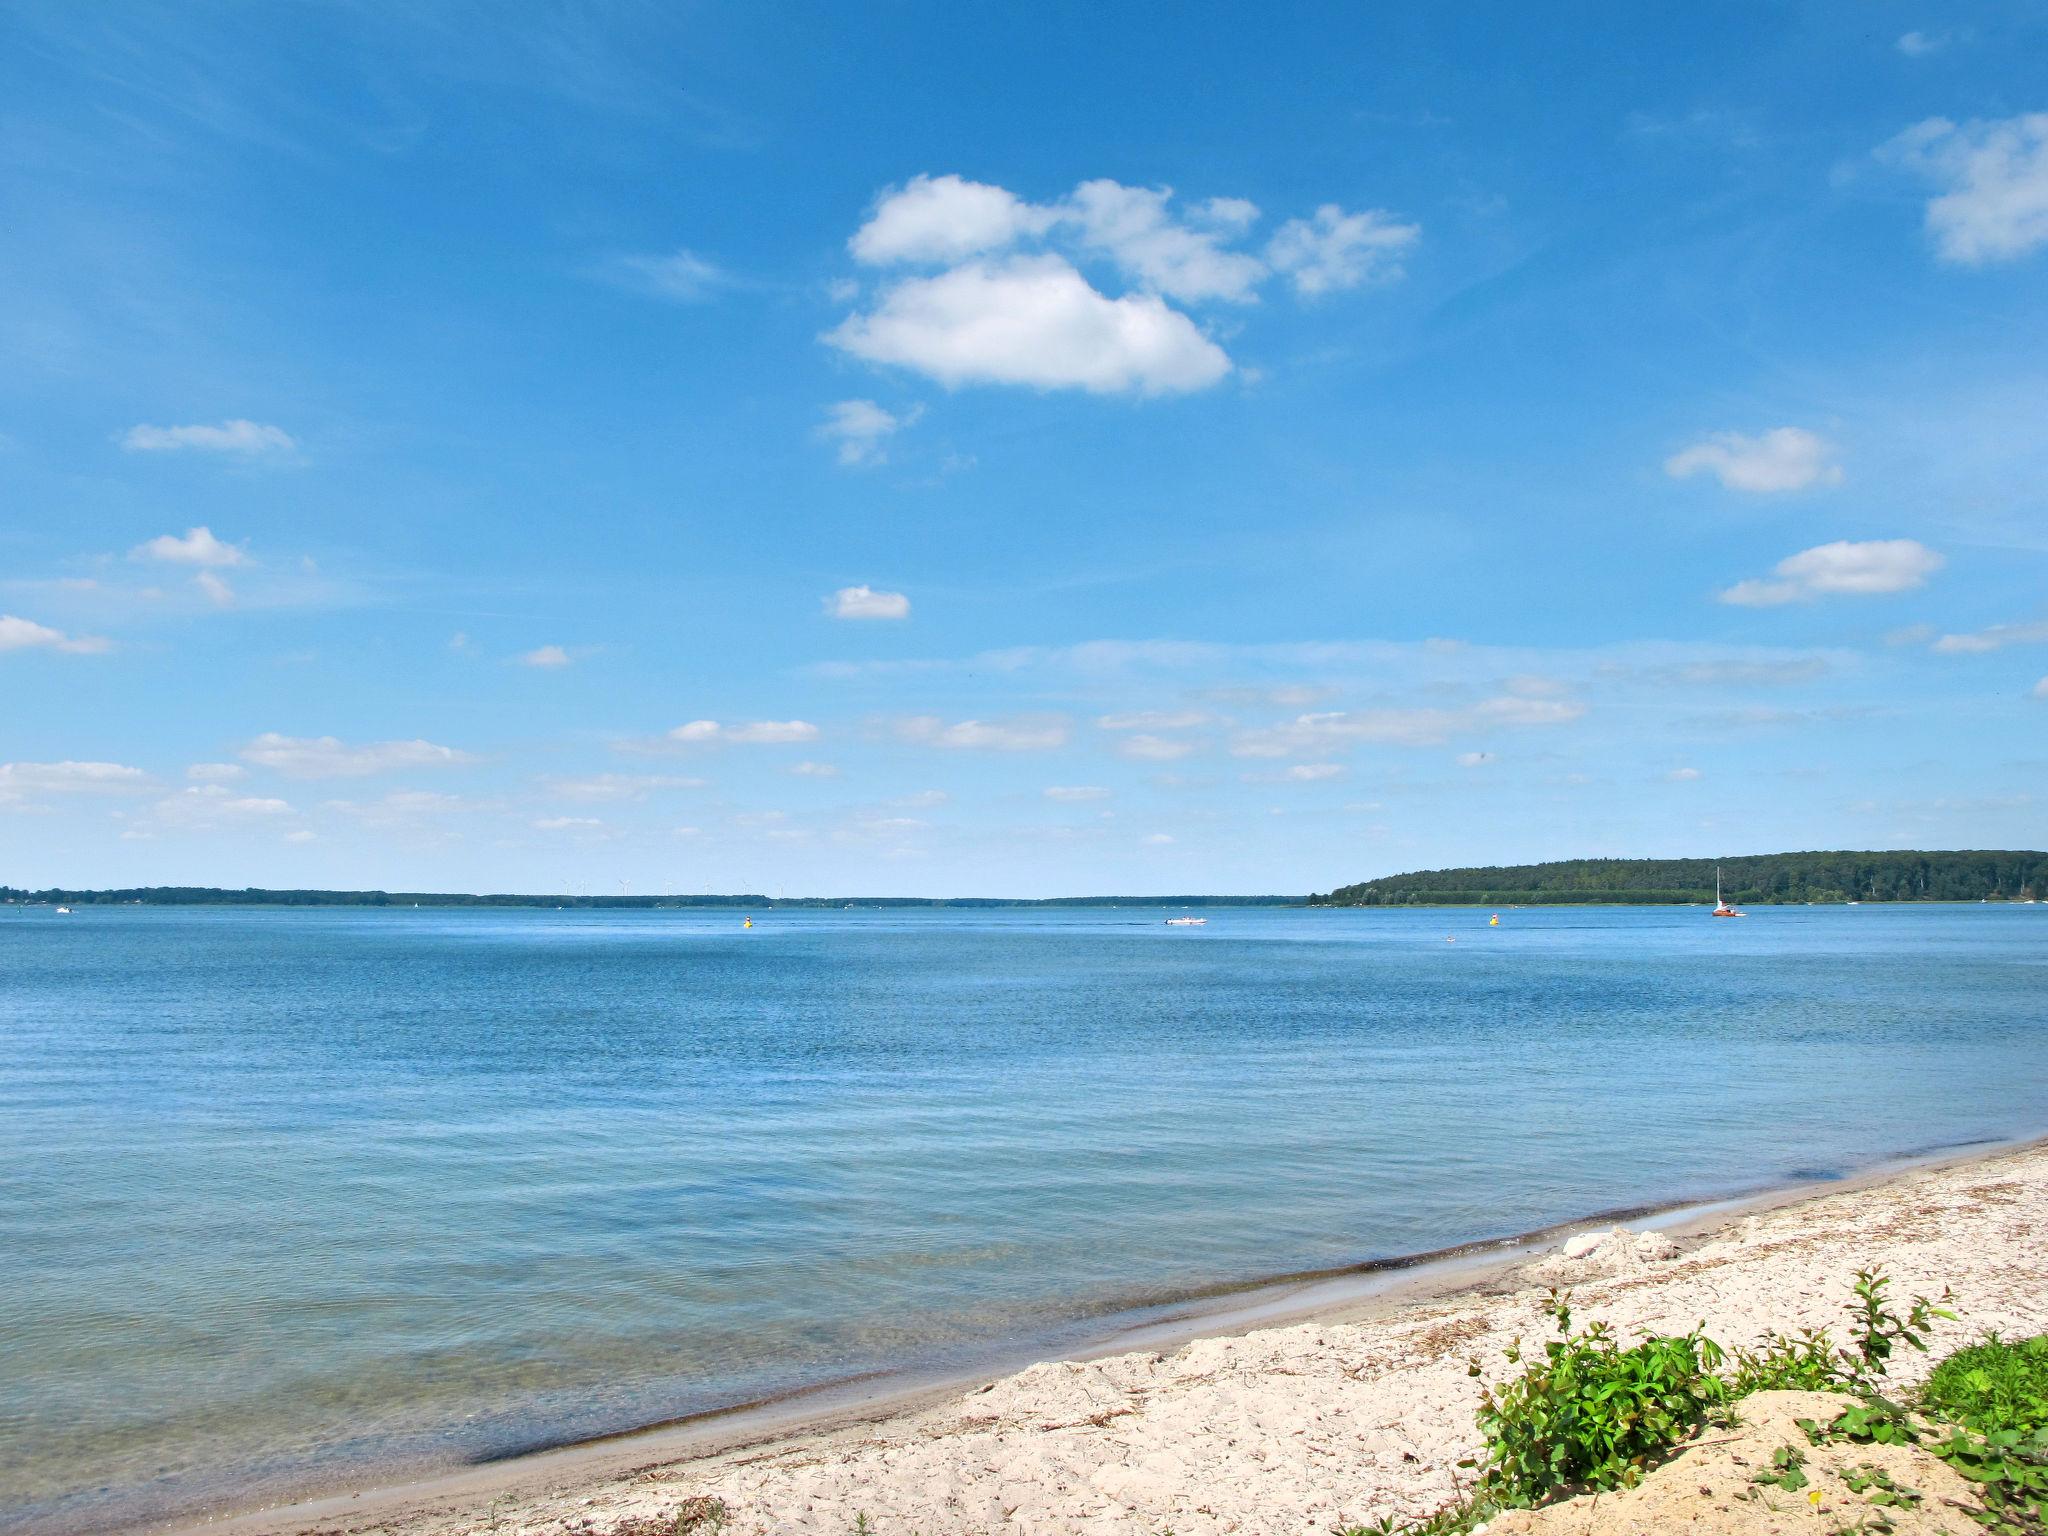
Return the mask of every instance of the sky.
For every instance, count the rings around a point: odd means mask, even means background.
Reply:
[[[2040,847],[2048,750],[2048,13],[2036,4],[1374,5],[521,4],[9,0],[0,30],[0,883],[801,894],[1303,893],[1406,869],[1584,856],[1703,856],[1808,848]]]

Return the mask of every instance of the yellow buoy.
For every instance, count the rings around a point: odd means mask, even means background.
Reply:
[[[1489,922],[1489,927],[1498,927],[1500,922],[1498,913],[1491,915]]]

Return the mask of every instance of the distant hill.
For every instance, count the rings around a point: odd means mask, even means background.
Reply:
[[[1717,861],[1727,897],[1748,904],[1862,901],[1956,901],[2048,899],[2048,852],[1966,850],[1793,852],[1714,859],[1591,859],[1514,866],[1443,869],[1391,875],[1308,897],[1311,906],[1571,904],[1680,904],[1712,901]]]
[[[889,907],[982,908],[1080,907],[1193,907],[1302,905],[1299,895],[1176,895],[1043,898],[773,897],[757,894],[651,894],[645,895],[487,894],[244,888],[160,887],[95,890],[48,889],[37,891],[0,886],[0,904],[273,906],[476,907],[653,910],[686,908],[829,909]]]

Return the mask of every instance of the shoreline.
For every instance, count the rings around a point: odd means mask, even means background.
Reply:
[[[1084,1343],[1068,1345],[1057,1363],[1024,1366],[1024,1352],[993,1350],[973,1369],[907,1368],[843,1379],[600,1436],[522,1450],[390,1482],[366,1475],[287,1502],[108,1529],[271,1536],[374,1530],[392,1533],[541,1529],[504,1515],[502,1505],[596,1490],[661,1473],[683,1479],[743,1452],[756,1462],[862,1431],[901,1426],[950,1404],[1045,1371],[1067,1371],[1215,1341],[1245,1341],[1300,1328],[1382,1325],[1453,1302],[1482,1303],[1529,1289],[1526,1273],[1574,1232],[1626,1223],[1692,1246],[1781,1212],[2007,1162],[2038,1163],[2048,1189],[2048,1135],[1945,1146],[1883,1159],[1844,1175],[1762,1186],[1713,1197],[1596,1212],[1534,1231],[1325,1270],[1233,1284],[1101,1318],[1115,1324]]]

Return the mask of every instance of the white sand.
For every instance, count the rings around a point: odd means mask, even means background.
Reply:
[[[1470,1357],[1499,1375],[1507,1342],[1546,1334],[1544,1282],[1571,1278],[1579,1319],[1605,1318],[1622,1331],[1682,1331],[1702,1322],[1724,1344],[1750,1343],[1768,1331],[1839,1323],[1856,1267],[1883,1264],[1901,1297],[1952,1287],[1963,1321],[1941,1326],[1937,1353],[1994,1329],[2010,1334],[2048,1332],[2048,1149],[2034,1147],[1725,1219],[1673,1245],[1610,1238],[1576,1261],[1554,1254],[1490,1280],[1484,1290],[1383,1308],[1383,1315],[1327,1320],[1196,1341],[1174,1350],[1037,1366],[937,1404],[819,1432],[663,1461],[625,1441],[598,1459],[558,1458],[496,1469],[490,1479],[418,1488],[235,1522],[271,1532],[514,1533],[610,1532],[625,1524],[670,1517],[686,1496],[716,1496],[730,1509],[729,1536],[852,1531],[863,1513],[879,1536],[981,1536],[991,1532],[1304,1536],[1379,1517],[1422,1515],[1452,1494],[1457,1461],[1477,1453]],[[1912,1356],[1894,1374],[1912,1380],[1928,1362]]]

